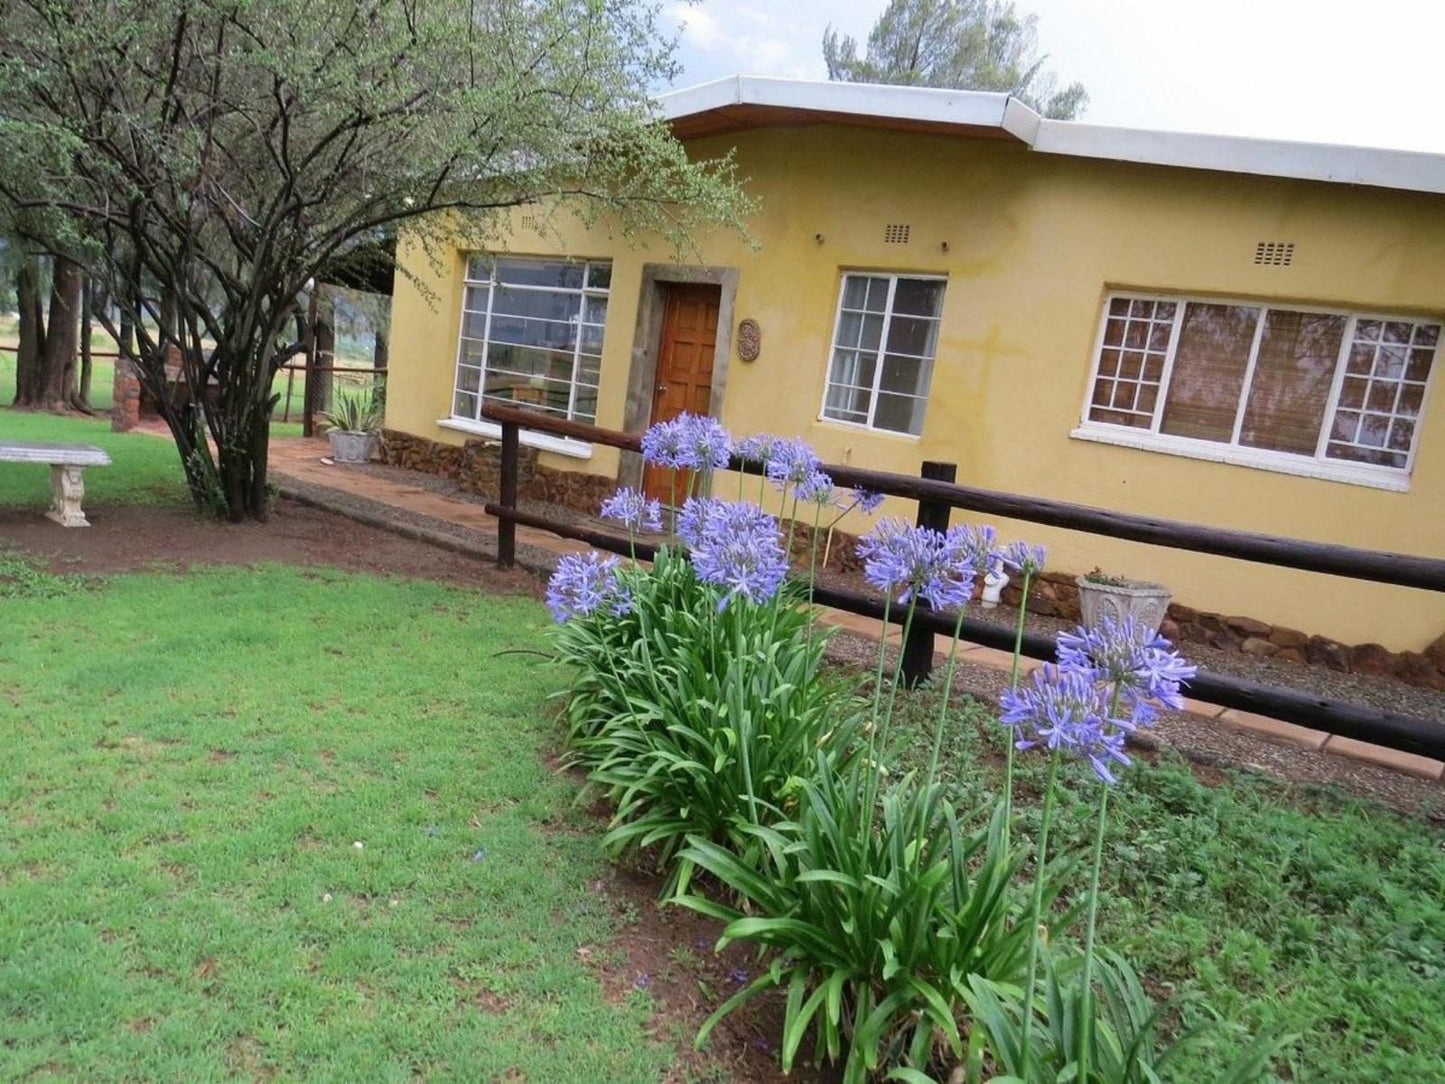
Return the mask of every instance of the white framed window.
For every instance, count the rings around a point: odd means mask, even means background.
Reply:
[[[1396,489],[1406,489],[1441,331],[1441,320],[1239,300],[1116,293],[1106,298],[1082,421],[1074,436],[1197,457]]]
[[[946,278],[938,276],[847,271],[842,278],[821,415],[825,419],[887,431],[916,435],[921,433],[936,352]]]
[[[472,255],[467,260],[452,411],[454,421],[478,423],[483,400],[529,406],[572,420],[594,424],[611,269],[610,262]]]

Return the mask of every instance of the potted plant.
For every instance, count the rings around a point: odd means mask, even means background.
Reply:
[[[1157,632],[1164,618],[1172,596],[1171,590],[1160,584],[1111,575],[1097,568],[1077,579],[1082,623],[1088,627],[1096,627],[1106,616],[1118,622],[1131,615],[1137,624],[1145,628],[1152,634]]]
[[[374,452],[382,419],[382,411],[376,396],[369,392],[338,392],[331,410],[321,415],[326,425],[333,459],[340,463],[367,463]]]

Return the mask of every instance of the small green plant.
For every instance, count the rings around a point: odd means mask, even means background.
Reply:
[[[1127,587],[1130,582],[1127,578],[1104,572],[1101,568],[1097,566],[1082,577],[1085,582],[1104,586]]]
[[[86,584],[84,578],[74,575],[60,575],[49,572],[38,559],[14,549],[0,548],[0,598],[58,598],[73,594],[84,588]]]
[[[374,434],[380,431],[383,415],[383,407],[377,396],[369,390],[350,391],[342,390],[336,393],[331,410],[322,413],[321,417],[328,431],[350,432]]]

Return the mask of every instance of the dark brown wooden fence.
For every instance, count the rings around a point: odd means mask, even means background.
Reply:
[[[922,477],[825,464],[835,482],[918,501],[918,522],[935,526],[946,524],[953,508],[1168,547],[1356,579],[1445,593],[1445,560],[1318,543],[1136,515],[954,484],[951,464],[924,463]],[[1316,697],[1291,688],[1267,685],[1213,672],[1200,672],[1189,685],[1189,695],[1213,704],[1248,711],[1333,734],[1445,760],[1445,724]],[[501,426],[501,480],[499,500],[485,507],[498,521],[498,564],[506,568],[515,563],[516,524],[537,528],[614,553],[629,553],[628,539],[517,509],[520,432],[524,428],[634,452],[640,451],[640,436],[550,417],[538,411],[484,403],[482,417]],[[951,636],[957,616],[919,609],[904,651],[911,678],[923,676],[933,660],[935,634]],[[819,586],[813,590],[816,602],[875,619],[884,618],[884,603],[877,597]],[[973,642],[1012,652],[1014,630],[965,616],[961,635]],[[1050,661],[1056,656],[1053,637],[1030,632],[1023,639],[1024,655]],[[731,469],[760,474],[760,465],[734,458]],[[901,625],[905,616],[894,607],[887,619]],[[638,556],[650,559],[653,548],[638,544]]]

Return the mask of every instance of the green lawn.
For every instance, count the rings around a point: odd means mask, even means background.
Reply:
[[[1219,785],[1205,785],[1176,757],[1128,771],[1112,795],[1099,928],[1102,942],[1124,952],[1156,993],[1171,991],[1199,999],[1180,1014],[1190,1025],[1209,1022],[1208,1005],[1225,1021],[1249,1029],[1300,1034],[1301,1039],[1285,1057],[1291,1080],[1340,1084],[1445,1080],[1445,830],[1321,790],[1294,788],[1246,773],[1231,773]],[[965,809],[992,803],[1002,785],[1000,730],[989,706],[966,707],[949,737],[948,766]],[[1081,855],[1090,849],[1099,786],[1087,772],[1076,772],[1054,825],[1057,841]],[[1169,1077],[1181,1084],[1213,1080],[1241,1033],[1224,1028]],[[905,757],[926,765],[937,708],[933,695],[924,693],[910,702]],[[1022,757],[1024,793],[1042,791],[1044,776],[1039,758]],[[1037,802],[1023,804],[1037,821]]]
[[[573,788],[538,759],[550,736],[537,657],[498,652],[538,646],[546,615],[533,601],[488,597],[428,583],[275,568],[118,576],[98,587],[27,577],[3,602],[0,821],[0,1079],[408,1081],[432,1075],[461,1080],[656,1081],[674,1052],[648,1036],[649,998],[641,992],[609,999],[576,950],[605,943],[617,931],[614,910],[587,887],[601,870],[595,823],[572,811]]]
[[[112,504],[183,503],[189,500],[175,443],[152,435],[112,432],[108,419],[93,419],[22,412],[0,407],[0,438],[22,441],[86,443],[99,446],[109,453],[113,464],[85,470],[86,505]],[[0,463],[0,505],[45,509],[49,504],[49,469],[43,465]]]

